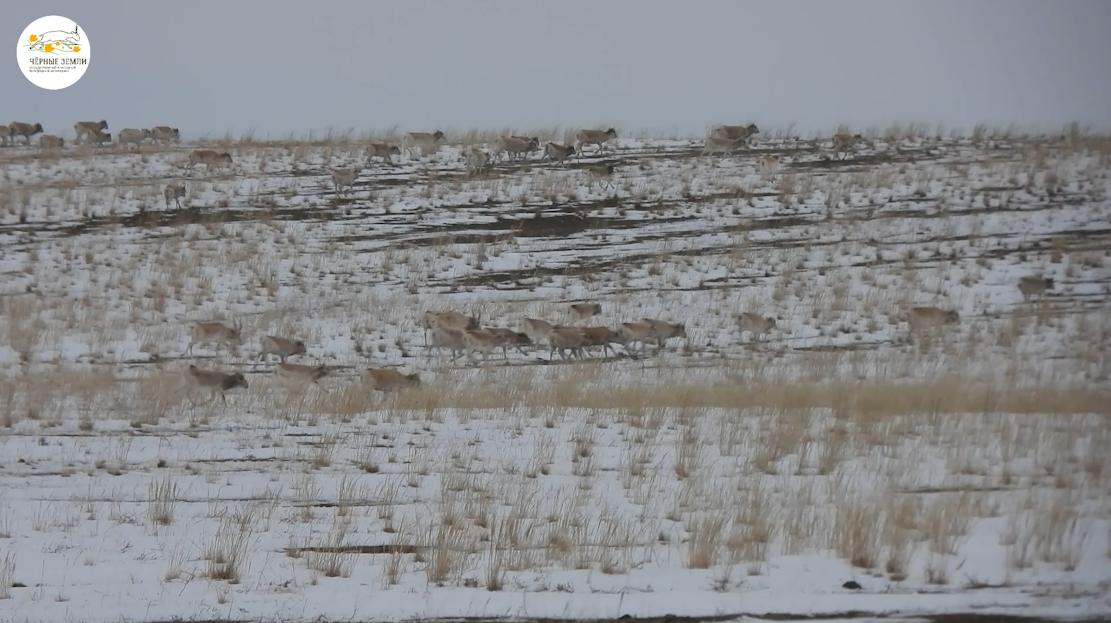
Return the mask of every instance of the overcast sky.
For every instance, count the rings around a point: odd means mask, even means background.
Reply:
[[[794,124],[803,133],[847,123],[859,129],[915,121],[968,128],[978,122],[1057,128],[1072,119],[1111,128],[1111,36],[1111,0],[836,0],[372,0],[348,1],[238,0],[173,2],[83,1],[9,2],[0,27],[9,42],[9,61],[0,62],[0,108],[9,121],[42,122],[46,132],[69,136],[74,121],[108,119],[111,129],[168,125],[179,127],[184,137],[256,129],[257,138],[333,128],[367,130],[396,125],[405,130],[606,126],[627,130],[650,128],[699,135],[712,123],[753,123],[769,128]],[[39,90],[17,69],[12,48],[29,22],[49,13],[73,19],[87,32],[92,61],[80,82],[62,91]]]

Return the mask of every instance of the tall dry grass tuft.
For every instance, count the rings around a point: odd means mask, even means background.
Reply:
[[[0,558],[0,600],[11,598],[11,590],[13,585],[16,563],[14,552],[9,551]]]
[[[255,530],[256,508],[251,504],[239,508],[235,513],[223,512],[217,531],[205,551],[204,557],[207,562],[206,577],[213,580],[221,580],[231,584],[237,584],[241,582],[248,556],[248,549]]]
[[[174,512],[177,501],[177,486],[170,475],[166,475],[160,481],[152,479],[148,491],[148,519],[152,525],[168,526],[174,522]]]

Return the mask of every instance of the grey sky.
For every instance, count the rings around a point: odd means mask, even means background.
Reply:
[[[978,122],[1057,128],[1071,119],[1111,128],[1111,37],[1111,3],[1104,0],[1039,1],[1035,0],[779,0],[763,2],[736,0],[379,0],[346,1],[240,0],[173,2],[15,2],[5,7],[2,34],[9,42],[9,60],[0,64],[2,122],[41,121],[48,132],[71,136],[73,121],[106,118],[113,130],[165,124],[179,127],[184,135],[240,133],[254,126],[257,136],[333,128],[375,129],[398,125],[404,130],[611,125],[627,130],[649,128],[699,134],[711,123],[754,121],[765,128],[795,124],[799,130],[830,129],[842,122],[858,128],[916,121],[968,128]],[[12,48],[29,22],[51,13],[77,20],[89,37],[92,60],[83,79],[68,89],[47,92],[32,85],[19,73]]]

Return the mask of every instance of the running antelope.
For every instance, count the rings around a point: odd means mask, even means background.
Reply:
[[[452,352],[451,362],[456,361],[464,352],[467,348],[464,342],[464,332],[459,330],[451,329],[438,326],[431,326],[431,341],[428,345],[426,358],[431,359],[431,354],[433,349],[450,349]]]
[[[734,139],[711,136],[705,139],[704,147],[699,158],[719,153],[727,155],[731,155],[735,151],[744,143],[743,139]]]
[[[768,155],[761,158],[759,162],[761,172],[766,176],[774,175],[778,169],[780,164],[780,155]]]
[[[687,338],[684,323],[671,323],[664,321],[646,318],[642,318],[641,322],[647,323],[651,328],[648,336],[657,343],[658,348],[662,348],[670,338]]]
[[[127,146],[133,143],[138,150],[144,140],[154,138],[150,129],[138,129],[128,128],[119,131],[117,135],[117,141],[122,146]]]
[[[108,129],[108,124],[105,119],[100,121],[79,121],[74,124],[74,128],[76,136],[76,141],[79,142],[84,138],[89,137],[95,132],[100,132]]]
[[[390,143],[377,141],[373,141],[368,143],[365,154],[368,164],[373,158],[382,157],[387,164],[393,164],[392,155],[400,155],[401,152],[398,146]]]
[[[44,132],[41,123],[32,124],[20,122],[11,122],[8,126],[9,133],[11,142],[14,146],[15,136],[24,136],[26,144],[29,144],[32,136]]]
[[[218,168],[222,169],[224,164],[233,165],[233,159],[229,152],[218,152],[214,150],[204,149],[199,149],[191,152],[186,166],[190,171],[191,175],[194,165],[203,164],[206,166],[206,172],[214,165]]]
[[[249,384],[242,373],[226,373],[210,370],[202,370],[191,364],[186,370],[184,390],[201,389],[211,393],[209,402],[215,400],[216,394],[220,396],[225,406],[226,400],[225,392],[241,387],[245,389],[249,389]],[[196,406],[196,402],[191,401]]]
[[[525,318],[520,325],[520,330],[524,333],[531,339],[533,343],[538,344],[549,340],[551,334],[555,327],[550,323],[546,321],[537,319]]]
[[[612,175],[615,170],[614,166],[610,164],[589,167],[587,171],[592,185],[596,183],[603,183],[605,188],[616,188],[611,182]]]
[[[181,208],[180,200],[186,196],[186,186],[182,183],[169,183],[164,188],[164,197],[166,209],[168,209],[170,201],[175,201],[177,208]]]
[[[637,354],[644,348],[647,340],[651,339],[652,333],[652,325],[644,321],[623,323],[618,326],[617,333],[621,343],[625,348],[630,353],[632,344],[639,343],[639,345],[635,350]]]
[[[716,125],[711,130],[711,137],[730,139],[745,142],[751,137],[759,133],[758,127],[754,124],[750,124],[746,126],[734,125]]]
[[[476,330],[480,328],[479,318],[465,315],[454,311],[440,312],[434,312],[426,311],[423,318],[423,324],[427,342],[427,336],[428,330],[438,327],[462,332],[470,330]]]
[[[568,312],[573,322],[585,320],[595,316],[601,314],[601,305],[598,303],[578,303],[569,305]]]
[[[372,368],[366,370],[363,375],[364,381],[370,388],[370,389],[383,392],[406,387],[415,387],[420,386],[419,372],[407,375],[388,369],[376,369]]]
[[[469,330],[463,333],[462,338],[463,343],[467,350],[467,355],[473,362],[475,353],[482,353],[484,363],[488,357],[491,351],[499,346],[499,339],[491,332],[484,330]]]
[[[87,141],[93,144],[101,146],[112,143],[112,134],[108,132],[95,131],[91,131],[86,135]]]
[[[553,329],[549,336],[549,362],[557,351],[562,359],[568,359],[564,352],[568,349],[573,357],[582,358],[583,352],[583,348],[589,345],[587,339],[583,334],[579,328],[561,326]]]
[[[740,331],[740,335],[742,339],[746,332],[752,332],[754,336],[757,340],[761,340],[763,335],[772,329],[776,328],[776,320],[771,317],[764,317],[754,313],[747,312],[739,314],[735,317],[735,321]]]
[[[0,125],[0,145],[2,145],[12,141],[11,132],[7,125]]]
[[[937,330],[942,328],[946,325],[959,323],[960,318],[958,312],[954,310],[948,311],[940,309],[936,307],[914,307],[907,312],[907,316],[910,333],[913,334],[921,330],[925,330],[932,329]]]
[[[1045,278],[1038,276],[1025,276],[1020,279],[1018,283],[1018,287],[1023,296],[1025,301],[1029,302],[1032,297],[1042,298],[1048,290],[1052,290],[1055,286],[1053,278]]]
[[[319,380],[328,375],[331,371],[328,367],[322,364],[318,366],[311,366],[284,362],[275,365],[275,375],[281,384],[288,389],[293,388],[302,388],[310,384],[319,385]]]
[[[286,363],[287,358],[293,356],[306,354],[307,350],[304,342],[300,340],[293,340],[279,336],[267,335],[261,341],[261,350],[257,360],[265,359],[269,361],[270,355],[278,356],[282,364]]]
[[[349,194],[353,189],[354,183],[361,171],[360,169],[349,168],[333,169],[331,176],[336,194],[339,195],[342,188],[347,187]]]
[[[503,351],[503,357],[508,360],[508,347],[514,347],[522,356],[526,355],[521,346],[532,346],[532,341],[527,333],[514,331],[506,328],[487,328],[486,331],[492,334],[497,340],[495,348],[500,347]]]
[[[551,142],[546,142],[544,153],[540,160],[548,159],[555,160],[562,162],[576,153],[575,148],[572,144],[566,146]]]
[[[218,353],[220,345],[225,346],[234,351],[238,351],[241,337],[241,328],[237,320],[232,328],[218,321],[194,323],[191,330],[189,346],[182,355],[191,354],[194,346],[198,344],[216,344]]]
[[[158,143],[161,142],[169,143],[175,141],[180,141],[180,136],[179,129],[167,126],[156,126],[150,130],[152,142]]]
[[[605,327],[586,327],[578,329],[585,340],[587,346],[603,346],[603,354],[611,354],[616,355],[616,351],[612,349],[611,344],[615,343],[622,344],[622,339],[619,334],[615,331]]]
[[[64,147],[64,139],[55,135],[47,135],[45,134],[40,137],[39,145],[40,149],[59,149]]]
[[[855,146],[864,139],[861,134],[837,133],[832,138],[832,147],[834,151],[840,154],[840,159],[844,159],[845,154],[855,150]]]
[[[423,156],[426,149],[430,149],[434,147],[440,142],[444,140],[445,136],[441,131],[438,130],[433,133],[417,132],[411,132],[406,134],[403,139],[406,151],[412,157],[412,149],[418,148]]]
[[[490,158],[488,154],[481,150],[473,148],[466,153],[467,170],[469,175],[474,175],[489,164]]]
[[[527,160],[527,154],[539,148],[539,139],[534,137],[530,138],[526,137],[502,136],[495,141],[495,147],[499,160],[503,151],[507,153],[510,161],[522,156]]]
[[[585,129],[578,131],[575,136],[576,141],[575,148],[578,153],[582,154],[582,146],[589,144],[596,145],[599,147],[593,154],[599,154],[603,149],[605,143],[609,141],[617,138],[617,131],[612,127],[605,131]]]

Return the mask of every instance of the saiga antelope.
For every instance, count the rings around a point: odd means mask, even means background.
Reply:
[[[181,208],[180,200],[186,196],[186,188],[184,184],[180,183],[172,183],[166,185],[164,188],[164,195],[165,205],[168,210],[170,201],[175,201],[177,208]]]
[[[584,129],[577,132],[575,138],[576,139],[575,150],[582,155],[582,146],[589,144],[597,145],[598,149],[593,153],[596,155],[601,153],[605,144],[609,141],[617,138],[617,131],[612,127],[604,131]]]
[[[215,400],[217,393],[221,398],[225,406],[226,400],[225,392],[241,387],[245,389],[249,389],[249,384],[242,373],[226,373],[209,370],[202,370],[191,364],[185,372],[185,391],[198,388],[211,392],[210,402]],[[190,399],[191,403],[196,407],[196,402]]]
[[[237,319],[232,328],[220,322],[216,321],[194,323],[191,330],[191,338],[188,346],[183,356],[191,354],[195,344],[215,344],[219,353],[219,346],[223,345],[237,352],[241,337],[241,328]]]
[[[420,386],[419,372],[408,375],[389,369],[376,369],[372,368],[366,370],[363,375],[364,382],[370,389],[383,392],[406,387],[415,387]]]
[[[288,357],[305,354],[307,353],[306,344],[300,340],[294,340],[279,336],[267,335],[261,341],[261,350],[257,359],[261,361],[264,357],[268,362],[270,355],[278,356],[281,363],[285,363]]]
[[[572,304],[568,307],[568,312],[572,322],[577,322],[588,319],[597,315],[601,314],[601,305],[597,303],[578,303]]]
[[[1025,276],[1020,279],[1018,283],[1018,288],[1022,294],[1025,301],[1029,302],[1032,297],[1042,298],[1046,292],[1053,289],[1055,285],[1053,278],[1045,278],[1038,276]]]

